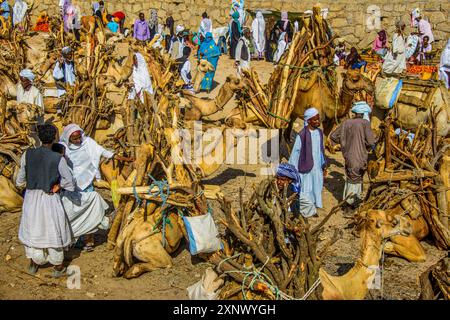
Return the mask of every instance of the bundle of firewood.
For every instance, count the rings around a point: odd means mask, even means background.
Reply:
[[[419,299],[422,300],[450,300],[450,258],[447,257],[442,259],[437,263],[428,269],[420,276],[421,292]]]
[[[258,122],[263,125],[274,128],[283,128],[288,125],[290,116],[301,90],[305,90],[304,84],[312,76],[311,72],[318,69],[331,67],[333,63],[333,53],[330,46],[335,37],[331,37],[331,32],[325,19],[321,16],[319,7],[313,7],[313,15],[300,18],[301,29],[295,35],[271,76],[267,86],[263,86],[254,70],[244,73],[244,81],[246,88],[240,97],[240,104],[243,108],[245,122]],[[336,79],[333,72],[323,72],[324,84],[330,86],[333,92],[337,91]]]
[[[256,188],[248,201],[243,202],[241,188],[239,196],[239,209],[236,211],[232,209],[230,200],[223,198],[219,199],[225,219],[220,221],[226,228],[224,238],[224,250],[214,254],[208,258],[210,262],[216,265],[218,272],[227,275],[229,280],[221,291],[221,299],[227,299],[236,296],[241,299],[316,299],[320,298],[316,290],[318,283],[318,272],[328,248],[340,237],[340,233],[336,230],[332,238],[321,244],[320,252],[318,248],[320,235],[327,220],[338,210],[339,206],[333,208],[327,216],[319,223],[313,227],[297,212],[293,212],[289,209],[294,202],[298,200],[296,195],[288,196],[286,191],[280,192],[274,179],[268,179],[261,182]]]
[[[450,177],[449,173],[450,165],[450,157],[449,140],[438,136],[433,121],[427,124],[422,124],[413,132],[401,130],[399,135],[395,133],[389,116],[382,126],[384,133],[379,142],[377,153],[378,159],[369,162],[368,170],[370,179],[370,185],[365,202],[361,208],[360,212],[372,209],[386,210],[401,207],[404,215],[408,215],[413,220],[422,217],[426,220],[431,234],[437,247],[446,250],[450,249],[450,232],[448,214],[450,210]]]

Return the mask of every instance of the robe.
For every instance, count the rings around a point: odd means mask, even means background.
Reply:
[[[231,23],[230,30],[230,57],[233,59],[235,59],[236,55],[236,48],[238,43],[241,36],[238,25],[236,21],[232,21]]]
[[[44,108],[43,97],[39,90],[34,86],[30,86],[32,87],[27,91],[24,90],[20,82],[17,86],[17,95],[16,99],[18,103],[27,103],[32,104],[38,106],[44,111]]]
[[[406,61],[405,50],[406,52],[405,41],[403,35],[399,35],[398,33],[394,33],[393,37],[392,46],[392,52],[388,52],[384,58],[384,62],[382,68],[384,72],[389,74],[396,73],[401,73],[406,70]],[[393,58],[396,53],[396,59]]]
[[[325,157],[321,149],[321,145],[320,130],[313,130],[311,133],[312,153],[314,165],[311,171],[307,173],[300,173],[300,195],[309,199],[318,209],[323,207],[322,201],[323,177],[323,167],[325,164]],[[300,135],[297,135],[289,160],[289,163],[293,165],[298,169],[299,159],[302,146],[301,143]]]
[[[440,60],[439,69],[439,79],[443,81],[444,81],[445,85],[447,89],[450,89],[450,41],[449,39],[446,45],[446,46],[442,52]]]
[[[255,45],[256,51],[258,53],[258,57],[261,58],[265,50],[265,21],[263,16],[261,12],[258,12],[255,18],[252,23],[252,33]]]
[[[206,37],[200,47],[198,51],[198,58],[206,60],[212,64],[215,70],[206,73],[201,83],[201,89],[206,90],[211,90],[212,88],[213,81],[217,67],[218,61],[221,54],[219,47],[215,43],[213,39]]]

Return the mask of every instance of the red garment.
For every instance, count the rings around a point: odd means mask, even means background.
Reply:
[[[118,11],[114,13],[113,12],[112,16],[119,19],[119,20],[123,20],[125,17],[126,16],[124,12],[120,11]]]

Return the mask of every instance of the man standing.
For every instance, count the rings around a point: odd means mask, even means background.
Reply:
[[[326,175],[326,160],[324,150],[323,137],[323,133],[320,127],[320,116],[317,108],[308,108],[304,114],[304,127],[297,136],[295,142],[292,152],[290,156],[289,163],[296,167],[300,174],[300,195],[306,197],[314,204],[316,208],[322,208],[322,193],[324,178]]]
[[[53,73],[53,77],[54,77],[57,89],[58,98],[62,96],[66,93],[66,85],[73,86],[75,85],[76,78],[75,71],[74,62],[72,58],[72,51],[70,47],[64,47],[62,50],[62,55],[56,63]]]
[[[169,49],[169,53],[174,60],[179,59],[183,57],[183,50],[185,46],[185,42],[184,40],[183,33],[185,29],[183,25],[178,25],[175,30],[176,34],[171,40],[171,44]]]
[[[43,97],[39,90],[33,85],[33,81],[35,76],[31,70],[27,69],[23,69],[19,74],[20,81],[17,85],[17,97],[16,99],[18,103],[27,103],[39,106],[44,112],[44,108]]]
[[[346,179],[343,198],[349,197],[346,201],[348,205],[345,213],[349,213],[351,209],[356,209],[358,202],[362,199],[363,183],[363,176],[367,168],[368,156],[367,148],[375,146],[375,137],[370,125],[369,116],[371,108],[365,101],[354,103],[351,111],[355,114],[354,118],[344,121],[330,136],[331,141],[335,144],[340,144],[345,161],[345,167]]]
[[[393,35],[392,45],[392,49],[384,57],[384,62],[382,66],[383,73],[391,74],[398,74],[403,73],[406,69],[406,44],[404,34],[405,27],[405,23],[400,20],[396,22],[396,31]]]
[[[291,207],[294,212],[299,212],[305,217],[310,217],[316,215],[316,208],[314,204],[306,197],[300,193],[300,177],[298,172],[295,166],[289,163],[281,163],[278,167],[276,174],[276,183],[280,192],[285,188],[289,188],[290,193],[295,193],[299,194],[298,201]],[[287,196],[290,196],[289,192]]]
[[[165,48],[167,52],[170,50],[171,43],[173,38],[175,35],[175,22],[172,16],[172,12],[168,10],[167,15],[165,26],[168,30],[169,31],[169,35],[166,35],[165,38]]]
[[[19,228],[19,240],[24,244],[26,257],[30,259],[30,264],[27,271],[32,274],[36,273],[39,266],[48,263],[54,265],[53,277],[61,277],[67,272],[63,265],[64,255],[64,249],[72,243],[72,232],[58,192],[62,189],[73,191],[75,187],[72,174],[64,157],[57,153],[52,151],[51,148],[56,136],[57,130],[54,126],[46,124],[38,127],[38,133],[42,146],[38,148],[30,148],[23,154],[16,183],[19,188],[27,185],[23,205],[23,211]]]
[[[251,59],[250,50],[250,42],[251,32],[249,28],[245,27],[243,31],[243,35],[240,38],[237,44],[235,54],[235,63],[237,70],[238,76],[241,76],[243,70],[250,69],[250,63]]]
[[[416,22],[413,26],[417,26],[419,36],[422,41],[425,36],[428,36],[429,40],[429,44],[434,42],[434,36],[432,32],[432,28],[430,23],[427,20],[423,19],[422,15],[419,9],[418,8],[412,11],[414,12],[411,14],[414,18]]]
[[[134,24],[134,31],[133,35],[136,40],[145,42],[146,41],[150,38],[150,31],[148,23],[145,19],[144,13],[140,12],[142,13],[139,13],[139,19],[136,19],[135,23]]]

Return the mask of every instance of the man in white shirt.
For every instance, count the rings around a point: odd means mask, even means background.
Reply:
[[[40,107],[44,111],[43,97],[38,88],[33,85],[33,81],[35,78],[35,76],[31,70],[27,69],[23,69],[19,74],[20,81],[17,85],[17,95],[16,99],[18,103],[27,103],[35,105]]]
[[[76,81],[75,69],[73,60],[71,55],[72,51],[70,47],[64,47],[62,50],[62,54],[58,61],[57,61],[53,72],[53,76],[55,80],[56,86],[57,88],[58,98],[64,95],[66,91],[65,87],[68,85],[70,86],[74,86]]]

